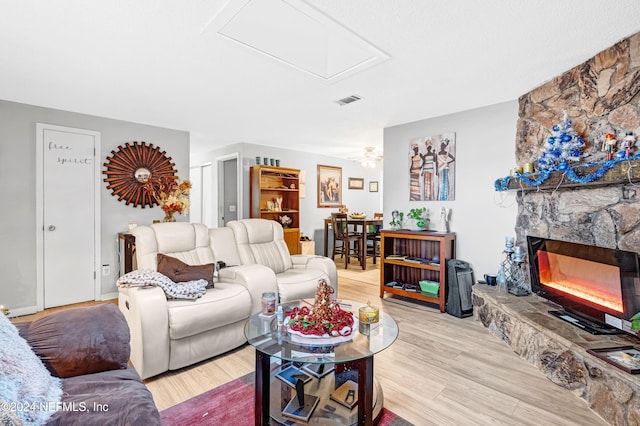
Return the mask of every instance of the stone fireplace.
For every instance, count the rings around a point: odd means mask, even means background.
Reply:
[[[550,316],[545,301],[534,295],[520,298],[496,292],[495,287],[476,285],[474,291],[475,316],[494,334],[511,346],[515,352],[541,369],[553,382],[566,388],[587,401],[591,408],[612,425],[640,425],[640,376],[626,373],[587,353],[586,349],[631,345],[640,346],[640,339],[630,336],[594,336]],[[592,58],[520,97],[516,139],[516,164],[536,163],[553,126],[561,121],[565,112],[572,121],[574,128],[586,143],[584,162],[598,162],[606,159],[601,147],[606,134],[623,135],[630,131],[640,140],[640,32],[597,54]],[[516,244],[525,247],[527,235],[640,252],[640,159],[616,165],[617,170],[590,184],[569,185],[560,175],[550,185],[525,188],[518,185],[509,186],[516,194],[518,209],[516,224]],[[640,153],[640,147],[636,146],[635,154]]]
[[[550,129],[561,120],[565,112],[572,121],[574,129],[584,138],[586,145],[584,163],[605,160],[605,153],[599,150],[608,132],[617,136],[630,131],[640,139],[640,32],[597,54],[592,58],[528,93],[520,97],[516,139],[516,164],[535,162],[541,153],[544,142],[551,134]],[[562,185],[542,190],[517,191],[518,213],[516,225],[516,242],[524,245],[526,235],[530,235],[640,252],[640,183],[628,182],[595,187],[589,185],[566,187]],[[640,147],[636,147],[636,153],[640,153]]]

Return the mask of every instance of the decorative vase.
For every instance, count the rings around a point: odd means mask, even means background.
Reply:
[[[166,211],[163,220],[163,222],[174,222],[176,221],[174,217],[175,211]]]
[[[421,219],[407,218],[406,220],[405,218],[406,229],[413,231],[421,231],[427,229],[427,221],[423,219]]]

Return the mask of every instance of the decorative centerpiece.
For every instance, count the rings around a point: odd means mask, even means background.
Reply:
[[[284,322],[290,333],[310,337],[320,338],[343,337],[351,335],[354,327],[355,320],[352,312],[344,311],[336,301],[331,299],[331,295],[334,291],[325,280],[320,280],[317,289],[314,302],[311,308],[305,306],[299,307],[295,307],[290,311],[286,312],[287,317]]]
[[[192,186],[189,180],[179,181],[176,176],[167,176],[169,177],[150,178],[144,185],[144,190],[151,194],[161,208],[165,212],[165,216],[162,222],[175,222],[174,213],[185,214],[189,211],[189,192]]]
[[[366,217],[366,213],[360,212],[354,212],[349,215],[352,219],[365,219]]]

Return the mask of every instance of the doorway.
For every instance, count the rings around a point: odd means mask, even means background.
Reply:
[[[100,152],[100,133],[95,131],[36,123],[36,166],[37,266],[36,301],[38,310],[75,303],[99,299],[101,294],[99,269],[100,259],[100,165],[95,153]]]
[[[239,153],[217,158],[218,178],[218,227],[226,226],[229,221],[236,220],[242,217],[242,203],[241,194],[242,182],[239,164]]]
[[[210,162],[199,166],[190,167],[190,179],[192,184],[192,188],[190,192],[190,223],[202,223],[210,227],[214,227],[212,209],[212,171],[213,167]]]

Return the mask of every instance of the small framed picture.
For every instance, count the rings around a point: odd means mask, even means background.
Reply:
[[[317,165],[318,191],[318,207],[322,208],[326,207],[335,208],[342,206],[342,168],[324,165]]]
[[[639,350],[633,346],[623,346],[621,347],[616,347],[596,349],[589,349],[587,352],[628,373],[633,374],[640,374],[640,350]]]
[[[353,189],[360,190],[364,189],[364,179],[362,178],[355,178],[349,177],[348,180],[348,189]]]
[[[378,192],[378,181],[370,181],[369,184],[369,192]]]

